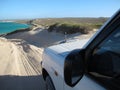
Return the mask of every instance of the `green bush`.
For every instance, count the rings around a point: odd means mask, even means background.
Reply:
[[[63,35],[66,31],[67,34],[71,34],[79,32],[83,34],[88,34],[90,29],[91,28],[89,28],[86,26],[79,25],[75,24],[65,24],[67,23],[60,24],[56,23],[54,24],[50,26],[49,25],[48,31],[51,32],[53,31],[63,33]]]
[[[55,29],[57,24],[52,24],[54,25],[49,26],[48,31],[51,32]]]

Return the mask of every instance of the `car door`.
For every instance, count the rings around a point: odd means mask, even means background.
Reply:
[[[72,87],[65,84],[65,90],[120,90],[120,10],[115,16],[107,25],[102,28],[101,32],[97,34],[95,38],[91,39],[93,40],[89,42],[88,45],[86,43],[85,50],[85,54],[84,58],[85,62],[85,73],[83,77],[81,79],[76,85]]]
[[[89,60],[88,67],[88,73],[92,79],[93,79],[101,85],[107,89],[105,90],[120,90],[120,26],[119,26],[115,28],[107,38],[106,38],[98,45],[93,49],[91,56]]]

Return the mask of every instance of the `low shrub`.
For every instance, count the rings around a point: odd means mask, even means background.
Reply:
[[[71,34],[79,32],[83,34],[88,34],[90,30],[90,28],[86,26],[79,25],[75,24],[65,24],[67,23],[60,24],[56,23],[54,24],[50,26],[49,25],[48,31],[51,32],[53,31],[63,33],[63,35],[66,31],[67,34]]]

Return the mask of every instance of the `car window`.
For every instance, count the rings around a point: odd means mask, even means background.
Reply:
[[[120,29],[118,28],[119,29],[115,31],[112,35],[113,36],[108,37],[108,39],[103,42],[99,47],[105,49],[109,51],[111,51],[115,53],[120,54]]]
[[[99,47],[95,48],[91,57],[91,60],[89,64],[89,73],[94,77],[106,85],[108,86],[106,87],[110,87],[115,90],[115,88],[119,88],[120,90],[120,27],[118,27],[99,45],[97,46]]]

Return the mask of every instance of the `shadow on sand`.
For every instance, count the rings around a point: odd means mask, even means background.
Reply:
[[[8,76],[10,75],[6,75],[4,76],[0,76],[0,90],[45,90],[45,83],[41,75],[37,76],[10,76],[12,75]]]
[[[44,48],[49,46],[58,44],[63,41],[65,40],[65,38],[63,34],[53,32],[49,32],[46,30],[42,30],[38,29],[37,31],[31,31],[27,32],[29,31],[23,32],[21,32],[5,36],[7,39],[22,39],[26,41],[30,44],[34,45],[38,47],[43,47]],[[79,36],[80,35],[78,32],[77,34],[67,35],[67,39],[74,39],[75,36]],[[31,34],[32,33],[34,34]]]

